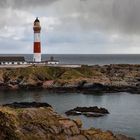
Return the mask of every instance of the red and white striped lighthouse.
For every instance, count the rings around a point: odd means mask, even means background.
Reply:
[[[33,47],[34,52],[33,61],[36,62],[41,62],[41,48],[40,33],[41,29],[40,22],[38,18],[36,18],[36,20],[34,22],[34,28],[33,26],[34,34],[34,49]]]

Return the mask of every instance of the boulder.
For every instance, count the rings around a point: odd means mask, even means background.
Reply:
[[[77,107],[66,112],[64,113],[67,115],[84,115],[88,117],[101,117],[107,114],[109,114],[109,111],[107,109],[103,108],[99,108],[96,106],[92,107]]]

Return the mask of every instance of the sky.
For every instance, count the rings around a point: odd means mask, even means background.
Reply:
[[[42,53],[47,54],[140,54],[140,0],[0,0],[0,54],[29,54],[33,53],[33,23],[36,17],[39,17],[42,29],[41,31],[41,35]]]

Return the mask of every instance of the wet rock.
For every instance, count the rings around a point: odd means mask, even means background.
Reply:
[[[87,117],[101,117],[105,115],[106,114],[97,113],[93,113],[88,112],[84,113],[81,113]]]
[[[93,87],[93,83],[92,82],[90,83],[85,83],[83,86],[83,88],[92,88]]]
[[[78,86],[78,83],[67,83],[62,86],[65,88],[78,88],[79,84]]]
[[[18,84],[18,80],[14,80],[12,79],[7,82],[12,85],[17,85]]]
[[[14,103],[2,105],[5,107],[16,108],[33,108],[46,107],[50,107],[52,106],[47,103],[43,103],[31,102],[32,103],[24,102],[21,103],[15,102]]]
[[[96,106],[94,107],[77,107],[73,109],[66,112],[64,113],[67,115],[84,115],[88,117],[101,117],[107,114],[109,114],[109,111],[107,109],[103,108],[99,108]]]
[[[7,89],[16,90],[20,89],[19,88],[19,86],[15,84],[14,85],[12,84],[8,84],[8,85]]]

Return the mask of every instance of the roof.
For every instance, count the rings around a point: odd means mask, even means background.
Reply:
[[[24,62],[25,61],[24,57],[20,56],[0,56],[0,62]]]
[[[40,22],[38,18],[38,16],[34,22]]]

